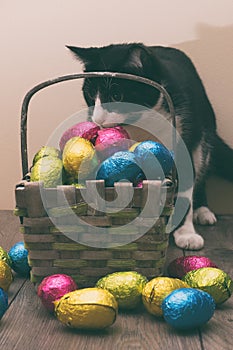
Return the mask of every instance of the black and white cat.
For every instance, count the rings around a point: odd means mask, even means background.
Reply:
[[[193,221],[205,225],[213,225],[216,221],[216,216],[208,209],[205,191],[205,182],[208,175],[214,173],[233,182],[233,150],[225,144],[221,138],[217,135],[215,115],[207,96],[201,80],[191,60],[181,51],[173,48],[158,46],[146,46],[140,43],[132,43],[130,44],[117,44],[98,48],[94,47],[84,48],[67,46],[83,64],[85,72],[108,71],[135,74],[152,80],[164,86],[170,95],[175,108],[178,130],[190,154],[194,168],[195,176],[194,186],[188,184],[183,190],[183,197],[190,201],[189,208],[181,224],[174,232],[175,243],[181,248],[198,250],[204,246],[204,239],[195,231]],[[133,81],[111,78],[95,78],[91,79],[85,78],[83,86],[83,94],[88,106],[92,106],[92,120],[101,126],[106,127],[124,123],[127,117],[124,113],[113,111],[105,107],[105,103],[112,102],[127,102],[155,109],[166,116],[168,111],[160,92],[149,86]],[[179,149],[177,155],[179,159]]]

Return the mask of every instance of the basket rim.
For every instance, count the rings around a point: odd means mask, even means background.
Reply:
[[[136,75],[124,73],[112,72],[106,72],[85,72],[61,76],[53,79],[47,80],[35,86],[30,90],[26,94],[23,100],[21,110],[20,131],[21,129],[21,155],[22,175],[22,179],[27,174],[29,170],[28,165],[28,158],[27,135],[27,128],[28,108],[32,97],[39,91],[52,85],[66,81],[87,78],[93,78],[110,77],[115,78],[132,80],[143,83],[149,85],[158,90],[162,93],[167,103],[172,122],[174,129],[176,128],[176,121],[174,105],[170,96],[166,89],[160,84],[152,80]],[[172,132],[173,149],[175,155],[176,148],[176,132]],[[175,171],[175,167],[173,167],[174,174],[173,177],[176,178]]]

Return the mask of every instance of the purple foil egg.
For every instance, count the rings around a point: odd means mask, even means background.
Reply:
[[[118,127],[106,128],[102,129],[98,131],[98,135],[95,142],[95,146],[98,156],[98,158],[102,161],[107,158],[111,156],[115,153],[121,151],[128,150],[132,143],[132,142],[129,135],[126,130],[122,127],[120,126],[116,126]]]
[[[70,276],[63,274],[55,274],[44,278],[40,284],[37,291],[37,294],[41,300],[42,304],[44,305],[46,309],[53,313],[54,310],[54,301],[59,299],[65,294],[75,290],[78,289],[78,288],[75,282]]]
[[[143,180],[139,180],[137,184],[136,185],[137,188],[143,188]]]
[[[204,256],[201,256],[191,255],[189,256],[184,256],[174,259],[168,266],[168,272],[169,276],[177,278],[181,278],[187,274],[190,271],[196,270],[200,268],[207,267],[212,267],[217,268],[217,266],[208,258]]]
[[[94,143],[97,136],[97,133],[100,128],[99,126],[92,122],[87,121],[85,122],[81,122],[74,125],[65,131],[62,136],[60,140],[59,145],[62,152],[64,148],[64,147],[66,143],[69,139],[77,136],[82,137]]]

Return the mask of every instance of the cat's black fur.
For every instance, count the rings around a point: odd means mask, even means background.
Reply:
[[[99,48],[83,48],[68,46],[78,59],[84,63],[84,71],[103,71],[129,73],[148,78],[157,82],[164,86],[170,95],[174,105],[179,126],[179,131],[187,147],[194,164],[195,180],[193,195],[193,208],[197,210],[194,216],[197,222],[204,224],[213,224],[216,220],[214,214],[208,210],[205,192],[205,182],[208,175],[213,172],[233,182],[233,150],[217,135],[215,115],[201,80],[191,60],[181,51],[173,48],[158,46],[146,46],[140,43],[111,45]],[[93,113],[97,96],[101,103],[120,101],[133,103],[151,108],[156,106],[160,97],[160,93],[151,87],[134,81],[115,79],[94,78],[85,80],[83,86],[83,94],[88,106],[93,106]],[[177,245],[183,248],[200,249],[203,245],[203,240],[196,234],[192,223],[193,213],[191,208],[189,214],[183,222],[183,227],[179,228],[174,234]],[[168,108],[164,100],[159,107],[166,114]],[[114,123],[121,123],[122,121],[116,119]]]

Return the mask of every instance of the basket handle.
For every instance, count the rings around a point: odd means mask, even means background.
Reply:
[[[37,85],[27,92],[23,100],[21,111],[21,152],[22,172],[23,178],[28,172],[28,161],[27,138],[27,121],[28,109],[29,103],[34,94],[42,89],[55,84],[66,81],[84,78],[103,77],[107,77],[124,79],[133,80],[139,82],[144,83],[153,87],[160,91],[163,95],[166,100],[172,120],[174,130],[176,126],[175,113],[174,107],[170,96],[164,87],[156,82],[152,80],[139,76],[130,74],[113,72],[84,72],[82,73],[72,74],[59,77],[49,80],[43,82]],[[176,134],[177,133],[173,132],[173,149],[175,153],[176,139]]]

